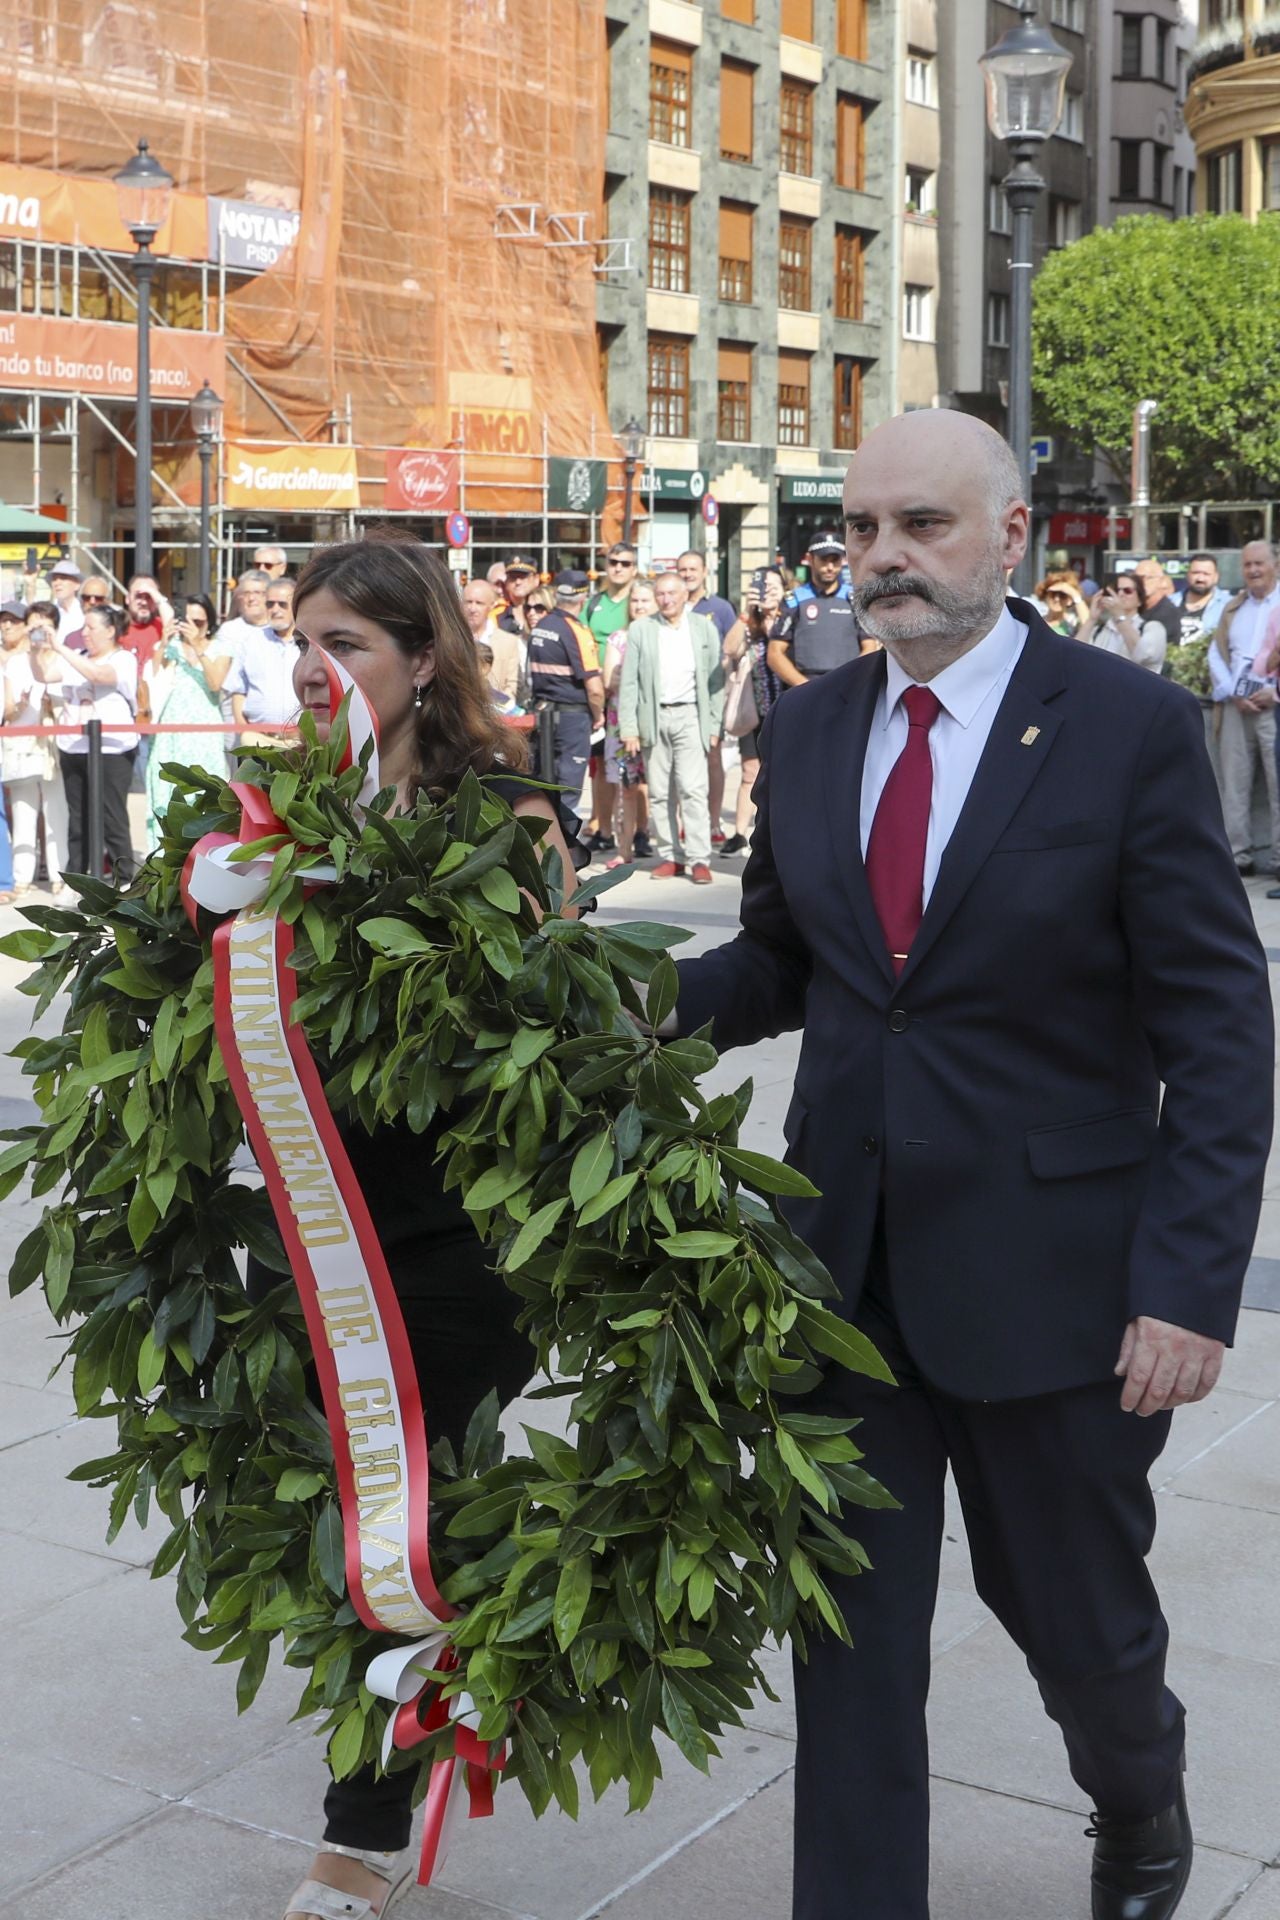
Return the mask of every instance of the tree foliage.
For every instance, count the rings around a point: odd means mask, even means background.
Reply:
[[[458,1462],[444,1445],[433,1450],[433,1555],[446,1597],[464,1610],[451,1631],[459,1662],[446,1690],[473,1696],[483,1739],[513,1741],[509,1768],[534,1806],[577,1804],[573,1761],[581,1756],[597,1794],[619,1779],[642,1806],[659,1772],[658,1730],[703,1769],[763,1678],[756,1656],[765,1636],[845,1629],[826,1582],[865,1563],[840,1521],[841,1504],[892,1504],[862,1467],[846,1421],[809,1412],[800,1396],[823,1358],[888,1377],[871,1343],[822,1304],[833,1282],[780,1218],[773,1195],[813,1191],[801,1175],[737,1143],[751,1088],[706,1099],[696,1084],[716,1056],[701,1036],[661,1045],[639,1031],[638,980],[654,1026],[675,1001],[674,929],[566,920],[537,845],[542,823],[517,816],[470,775],[453,803],[390,817],[388,793],[363,815],[353,805],[361,776],[314,743],[301,764],[274,750],[241,774],[264,785],[280,821],[268,900],[295,929],[301,1019],[332,1105],[370,1128],[403,1117],[416,1132],[448,1110],[447,1173],[521,1303],[531,1354],[572,1398],[570,1438],[526,1428],[528,1451],[505,1458],[493,1401],[478,1411]],[[236,797],[211,775],[167,767],[176,784],[162,845],[126,893],[83,878],[78,907],[35,907],[2,950],[38,964],[27,986],[41,1008],[68,991],[64,1031],[18,1046],[42,1113],[0,1157],[0,1194],[28,1172],[52,1201],[16,1253],[11,1291],[39,1283],[62,1326],[78,1411],[114,1423],[116,1447],[74,1475],[110,1489],[111,1529],[156,1508],[169,1524],[153,1573],[173,1571],[188,1641],[239,1667],[240,1705],[254,1698],[274,1641],[307,1677],[300,1710],[319,1711],[339,1775],[377,1754],[387,1710],[360,1682],[371,1655],[394,1642],[362,1627],[347,1597],[329,1429],[305,1393],[306,1333],[290,1282],[251,1307],[233,1259],[237,1246],[285,1268],[266,1197],[233,1169],[244,1130],[214,1037],[209,939],[187,924],[178,884],[193,841],[238,823]],[[338,881],[308,897],[307,868],[328,861]],[[453,1736],[446,1730],[405,1760],[420,1768]]]
[[[1204,215],[1172,222],[1155,215],[1123,218],[1113,228],[1097,230],[1047,258],[1034,283],[1033,374],[1038,416],[1044,425],[1100,449],[1127,483],[1133,409],[1142,398],[1160,402],[1151,433],[1152,498],[1158,501],[1253,499],[1276,489],[1280,476],[1280,219]]]

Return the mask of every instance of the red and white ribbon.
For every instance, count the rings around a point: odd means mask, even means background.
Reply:
[[[456,1723],[454,1752],[433,1767],[419,1879],[426,1885],[443,1857],[451,1808],[467,1791],[474,1815],[493,1809],[490,1751],[476,1736],[474,1706],[464,1694],[445,1704],[423,1671],[457,1665],[443,1626],[456,1615],[439,1591],[430,1561],[428,1445],[417,1375],[396,1293],[371,1218],[326,1100],[302,1027],[292,1018],[297,989],[293,928],[262,908],[275,851],[237,861],[236,849],[285,832],[262,788],[233,783],[242,811],[239,834],[208,834],[195,848],[182,878],[186,906],[231,915],[213,934],[215,1022],[219,1045],[266,1186],[305,1313],[334,1450],[343,1521],[347,1583],[355,1610],[370,1629],[417,1637],[417,1644],[374,1657],[366,1679],[372,1692],[395,1703],[384,1752],[411,1747],[451,1719]],[[367,745],[370,751],[358,803],[365,806],[379,790],[376,717],[349,675],[326,655],[334,717],[345,697],[350,737],[340,765],[355,765]],[[335,879],[332,866],[306,869],[308,883]]]

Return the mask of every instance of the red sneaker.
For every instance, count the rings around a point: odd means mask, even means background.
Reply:
[[[713,846],[724,846],[726,837],[721,829],[712,833],[711,838],[711,842]]]
[[[662,879],[683,876],[687,870],[684,863],[666,859],[652,869],[650,875],[651,879]]]
[[[695,863],[692,868],[690,877],[693,883],[701,885],[710,884],[714,878],[710,869],[705,863]]]

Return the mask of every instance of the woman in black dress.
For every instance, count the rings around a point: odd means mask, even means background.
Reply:
[[[330,689],[323,656],[339,661],[372,706],[378,722],[381,784],[395,787],[400,805],[410,807],[420,789],[448,796],[471,769],[520,813],[542,816],[570,884],[573,870],[559,819],[549,799],[518,776],[525,759],[522,737],[495,717],[452,579],[438,559],[417,541],[390,535],[316,550],[297,586],[295,691],[324,738],[330,718]],[[495,1272],[455,1190],[446,1194],[434,1153],[447,1116],[421,1135],[402,1123],[369,1133],[343,1126],[343,1141],[364,1194],[401,1304],[421,1386],[429,1438],[460,1443],[472,1411],[492,1388],[504,1403],[517,1395],[532,1372],[530,1342],[513,1326],[517,1302]],[[413,1873],[398,1857],[409,1842],[413,1772],[378,1779],[372,1767],[330,1786],[325,1797],[326,1832],[308,1878],[290,1899],[285,1920],[362,1920],[382,1913]],[[277,1279],[261,1270],[250,1275],[251,1291],[261,1292]]]

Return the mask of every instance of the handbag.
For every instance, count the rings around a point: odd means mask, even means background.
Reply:
[[[757,729],[761,722],[754,691],[752,650],[749,643],[728,674],[723,720],[723,731],[730,736],[739,737]]]

